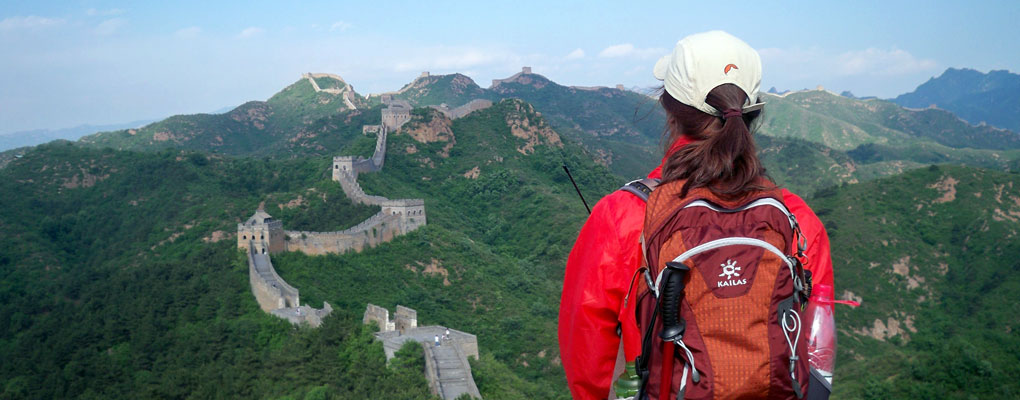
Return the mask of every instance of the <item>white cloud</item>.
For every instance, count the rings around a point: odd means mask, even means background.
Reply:
[[[578,48],[568,54],[565,58],[565,59],[569,60],[573,60],[582,58],[585,56],[585,52],[582,49]]]
[[[96,26],[95,33],[101,35],[109,35],[115,33],[118,29],[126,24],[127,20],[122,18],[114,18],[105,20]]]
[[[15,16],[0,20],[0,31],[5,31],[25,29],[38,29],[51,27],[60,25],[66,22],[62,19],[41,17],[37,16]]]
[[[484,49],[466,48],[434,47],[425,49],[420,49],[421,55],[396,63],[394,69],[398,72],[432,70],[463,70],[482,66],[501,65],[512,65],[519,64],[522,58],[516,54],[508,51]]]
[[[180,38],[184,38],[188,39],[198,37],[201,32],[201,28],[194,26],[183,28],[175,32],[175,36]]]
[[[349,23],[342,21],[338,21],[334,23],[333,23],[330,28],[330,32],[338,31],[341,32],[347,31],[349,29],[353,27],[353,25]]]
[[[656,48],[649,48],[643,49],[635,47],[633,44],[629,43],[612,45],[604,49],[599,53],[599,57],[605,58],[632,57],[645,58],[659,56],[666,53],[666,49]]]
[[[815,47],[806,48],[765,48],[757,50],[762,57],[764,76],[763,87],[775,86],[779,89],[790,89],[813,88],[820,84],[834,91],[850,90],[857,95],[873,95],[881,97],[892,97],[911,90],[942,67],[936,60],[916,56],[907,51],[893,47],[885,49],[875,47],[860,49],[836,51]]]
[[[254,37],[260,35],[265,32],[264,29],[257,27],[248,27],[241,31],[237,36],[239,38],[249,38]]]
[[[901,75],[930,70],[937,66],[936,61],[929,59],[920,59],[905,51],[895,48],[888,50],[869,48],[864,50],[844,52],[836,58],[837,71],[846,75],[859,75],[863,74],[882,75]]]
[[[90,8],[86,11],[86,15],[91,16],[108,16],[124,14],[125,10],[117,8],[110,9],[106,10],[98,10],[94,8]]]
[[[799,66],[803,73],[812,76],[884,76],[905,75],[932,70],[937,67],[937,62],[930,59],[918,58],[906,51],[895,48],[887,50],[875,48],[869,48],[862,50],[852,50],[837,54],[814,47],[806,49],[794,48],[790,49],[772,48],[759,49],[759,53],[766,65]]]
[[[608,58],[617,57],[621,57],[626,56],[632,53],[635,49],[633,45],[629,43],[624,44],[613,45],[608,47],[604,49],[599,53],[599,57]]]

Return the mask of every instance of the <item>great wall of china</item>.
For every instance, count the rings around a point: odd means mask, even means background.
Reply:
[[[389,129],[397,129],[410,119],[409,107],[399,103],[384,110],[383,125],[362,130],[377,132],[376,148],[371,158],[345,156],[333,158],[332,178],[339,183],[347,196],[354,202],[381,206],[380,212],[349,229],[331,232],[285,231],[282,222],[274,219],[262,209],[258,210],[245,222],[238,225],[237,246],[248,250],[251,288],[261,308],[265,311],[297,323],[306,322],[315,328],[321,323],[321,319],[333,309],[327,302],[321,310],[300,305],[298,289],[286,283],[276,272],[269,257],[273,252],[298,251],[313,255],[359,251],[367,247],[373,247],[414,230],[427,223],[423,199],[403,199],[391,200],[381,196],[367,195],[357,182],[358,173],[377,172],[381,170],[385,159],[387,136]],[[317,74],[305,74],[310,79]]]
[[[381,212],[346,230],[331,232],[285,231],[281,223],[260,208],[244,223],[238,224],[237,246],[246,250],[252,292],[262,310],[297,325],[320,326],[323,319],[333,311],[332,306],[325,301],[321,310],[300,304],[299,290],[286,282],[275,271],[269,254],[287,251],[297,251],[312,255],[358,251],[386,242],[427,224],[423,199],[392,199],[366,194],[357,181],[358,173],[381,172],[385,159],[387,135],[410,120],[411,105],[405,101],[387,99],[387,108],[382,110],[382,125],[367,125],[363,127],[363,134],[375,133],[377,137],[374,153],[371,158],[344,156],[333,157],[332,179],[338,182],[346,195],[355,203],[380,206]],[[426,364],[425,374],[432,394],[451,400],[466,394],[476,398],[482,398],[472,378],[468,356],[478,358],[477,338],[473,335],[439,326],[417,327],[416,311],[398,305],[394,321],[390,321],[388,311],[380,307],[368,304],[363,323],[378,323],[380,330],[375,337],[382,342],[388,361],[407,340],[420,342],[424,349]],[[354,96],[349,84],[343,89],[320,89],[314,79],[320,77],[340,78],[333,74],[304,74],[316,91],[341,95],[349,108],[356,109],[350,99]],[[452,118],[459,118],[473,111],[491,106],[488,100],[476,100],[455,109],[435,108]]]
[[[466,393],[473,397],[482,398],[473,378],[467,357],[479,358],[477,339],[475,335],[437,325],[418,327],[417,322],[417,314],[415,310],[398,305],[391,320],[387,309],[368,303],[363,319],[364,324],[377,324],[380,330],[374,335],[378,340],[382,341],[387,360],[392,359],[397,351],[408,341],[419,342],[424,350],[426,365],[425,372],[432,394],[447,399],[455,399]]]
[[[345,82],[340,76],[332,74],[320,73],[306,73],[301,76],[308,80],[315,92],[323,92],[336,95],[340,95],[348,109],[353,110],[357,109],[353,102],[354,96],[353,87]],[[316,80],[316,78],[331,78],[345,83],[344,88],[333,88],[321,89]]]

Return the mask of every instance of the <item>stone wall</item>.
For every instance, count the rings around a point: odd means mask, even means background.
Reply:
[[[354,98],[354,91],[353,86],[347,83],[338,75],[323,73],[306,73],[301,76],[308,80],[314,91],[319,92],[327,93],[335,95],[341,95],[346,107],[351,110],[356,110],[357,108],[353,102]],[[314,78],[332,78],[344,83],[344,88],[330,88],[324,89],[320,88]]]
[[[333,158],[332,179],[339,182],[345,193],[353,202],[381,206],[381,211],[348,230],[330,232],[284,231],[281,221],[276,221],[261,208],[245,222],[238,224],[238,247],[246,249],[249,263],[250,286],[257,301],[263,310],[296,324],[307,323],[313,326],[321,324],[323,318],[333,310],[327,302],[320,311],[300,304],[297,289],[287,284],[275,271],[269,257],[271,253],[282,251],[298,251],[314,255],[362,250],[367,247],[372,247],[414,230],[427,224],[423,199],[391,199],[366,194],[357,182],[358,173],[379,172],[384,164],[388,130],[392,128],[385,123],[381,125],[365,126],[363,132],[375,132],[377,136],[376,148],[371,158],[343,156]],[[399,307],[397,320],[402,330],[413,329],[418,325],[415,311],[405,307]],[[375,317],[383,330],[394,330],[395,323],[388,320],[388,312],[383,309],[384,314]],[[305,74],[318,91],[314,78],[322,74]],[[366,311],[366,322],[370,319],[370,313]],[[408,114],[411,106],[406,105]]]
[[[254,246],[249,246],[247,251],[249,266],[250,286],[255,297],[262,310],[268,312],[282,308],[299,306],[299,291],[285,282],[275,271],[267,254],[256,253]]]
[[[519,76],[526,74],[532,74],[532,70],[531,67],[522,67],[522,71],[511,76],[507,78],[501,79],[493,79],[490,89],[503,83],[515,81]]]
[[[412,329],[417,328],[417,315],[415,310],[399,305],[396,308],[394,315],[394,320],[395,330],[402,332]]]
[[[425,342],[422,342],[424,360],[426,364],[424,373],[428,383],[430,392],[434,396],[441,396],[441,389],[439,375],[439,369],[433,347]]]
[[[249,246],[253,246],[257,253],[263,254],[284,251],[284,232],[282,228],[282,222],[273,220],[264,211],[258,210],[254,216],[244,223],[238,224],[237,244],[239,248],[249,248]],[[262,221],[260,213],[265,215],[269,220]]]
[[[383,125],[389,129],[393,130],[397,130],[405,123],[410,120],[410,107],[394,107],[392,106],[382,110],[381,120]]]
[[[491,107],[493,103],[491,101],[482,99],[475,99],[461,106],[451,109],[445,105],[435,106],[430,106],[446,115],[450,120],[461,118],[475,111]]]
[[[400,217],[386,214],[381,212],[348,230],[331,232],[286,231],[286,251],[298,251],[312,255],[319,255],[331,253],[345,253],[351,251],[360,251],[391,240],[404,232]]]
[[[394,323],[389,320],[389,312],[387,309],[372,304],[368,304],[363,319],[363,324],[368,324],[372,323],[378,326],[380,332],[393,331],[395,327]]]
[[[364,157],[342,156],[336,156],[333,158],[332,173],[332,180],[340,182],[344,171],[350,175],[347,180],[356,184],[357,175],[360,173],[375,172],[381,171],[385,159],[388,130],[387,126],[371,125],[367,125],[363,127],[363,134],[374,130],[377,135],[377,139],[375,148],[372,157],[366,160]]]
[[[313,327],[319,327],[322,323],[323,318],[329,315],[333,310],[332,306],[327,302],[323,302],[323,309],[315,309],[306,305],[304,306],[277,309],[270,312],[273,315],[287,320],[293,324],[298,325],[303,324],[307,324]]]
[[[588,91],[597,91],[603,89],[608,89],[607,87],[601,86],[569,86],[569,88],[577,90]]]
[[[423,347],[426,365],[425,372],[432,393],[445,399],[454,400],[465,394],[477,398],[481,397],[472,375],[468,357],[479,358],[477,339],[475,335],[441,326],[435,325],[417,327],[417,314],[415,310],[398,305],[394,314],[394,321],[389,320],[388,310],[372,304],[368,304],[362,322],[376,324],[381,328],[374,336],[382,342],[387,361],[392,359],[397,351],[408,341],[420,342]]]
[[[369,195],[365,193],[356,180],[357,175],[343,170],[333,169],[334,180],[340,183],[341,187],[350,200],[355,203],[371,205],[379,205],[388,200],[385,197]]]

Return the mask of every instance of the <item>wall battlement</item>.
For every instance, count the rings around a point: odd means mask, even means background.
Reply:
[[[315,92],[321,92],[336,95],[341,95],[346,107],[351,110],[356,110],[357,108],[353,102],[354,98],[353,91],[354,91],[353,86],[347,83],[338,75],[326,73],[302,73],[302,78],[307,79],[312,86]],[[344,83],[344,88],[333,88],[321,89],[315,79],[317,78],[332,78]]]
[[[439,111],[446,115],[446,116],[452,120],[464,117],[472,112],[490,107],[494,104],[490,100],[480,99],[475,99],[465,104],[452,109],[445,105],[445,104],[437,106],[434,105],[430,107]]]
[[[528,74],[532,74],[532,67],[524,66],[521,71],[507,78],[501,79],[493,79],[490,88],[500,85],[500,84],[514,81],[522,75]]]
[[[344,156],[333,157],[332,180],[339,182],[344,192],[353,202],[380,206],[381,211],[347,230],[329,232],[285,231],[282,223],[260,209],[243,223],[238,224],[238,248],[244,248],[248,253],[250,284],[257,301],[264,311],[298,324],[305,322],[318,327],[322,319],[333,310],[327,302],[322,310],[300,305],[298,290],[285,282],[276,272],[271,263],[270,254],[285,251],[298,251],[314,255],[358,251],[384,243],[427,224],[424,199],[390,199],[366,194],[357,182],[357,174],[381,171],[385,158],[388,130],[400,128],[385,124],[362,127],[364,132],[373,132],[377,134],[376,148],[371,158]],[[325,76],[341,79],[337,76],[326,74],[304,74],[317,88],[313,78]],[[398,309],[398,313],[407,314],[407,309]],[[410,108],[407,104],[408,116]]]
[[[368,303],[362,323],[378,325],[379,331],[374,336],[382,342],[387,361],[392,359],[405,342],[412,341],[420,343],[425,350],[426,368],[425,374],[433,394],[442,398],[453,400],[465,394],[475,398],[482,398],[473,379],[468,357],[479,358],[477,337],[472,334],[438,325],[418,326],[417,312],[410,308],[398,305],[391,321],[387,309]]]

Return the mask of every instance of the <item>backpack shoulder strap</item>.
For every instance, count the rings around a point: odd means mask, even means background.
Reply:
[[[632,193],[644,202],[647,202],[649,197],[652,192],[660,182],[660,179],[647,178],[631,181],[619,189],[620,190]]]

